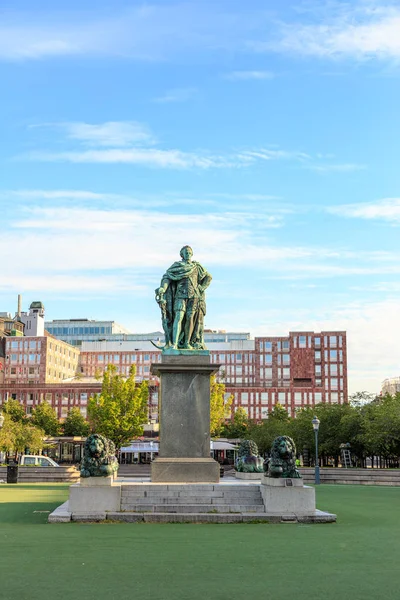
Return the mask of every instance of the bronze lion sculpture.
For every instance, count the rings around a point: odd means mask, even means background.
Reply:
[[[84,478],[91,477],[105,477],[113,475],[118,469],[118,462],[115,455],[115,446],[112,441],[100,434],[91,434],[87,439],[84,446],[84,451],[83,458],[80,469],[80,476]]]
[[[301,478],[301,475],[297,469],[295,464],[296,454],[296,449],[294,441],[289,436],[280,436],[275,439],[271,448],[271,457],[264,462],[264,471],[266,476],[274,478]]]
[[[250,473],[261,473],[263,470],[263,459],[259,456],[257,444],[251,440],[245,440],[241,442],[239,447],[238,454],[235,465],[235,470],[239,472]]]

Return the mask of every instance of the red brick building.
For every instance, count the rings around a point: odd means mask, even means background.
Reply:
[[[226,383],[227,392],[234,395],[232,411],[241,405],[247,412],[249,417],[258,420],[266,417],[269,411],[278,403],[288,410],[289,415],[294,416],[296,408],[317,404],[321,402],[336,403],[347,402],[347,355],[346,332],[291,332],[287,337],[257,337],[253,340],[208,343],[212,362],[220,365],[219,378]],[[150,378],[150,364],[160,361],[161,352],[156,350],[149,342],[105,342],[83,343],[81,353],[80,362],[82,373],[87,376],[92,376],[103,371],[108,364],[114,364],[120,374],[127,374],[132,364],[136,365],[138,380]],[[157,419],[157,398],[153,397],[151,401],[150,412],[152,419]]]

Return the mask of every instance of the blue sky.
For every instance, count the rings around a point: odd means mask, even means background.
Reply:
[[[207,327],[250,331],[254,335],[286,335],[289,330],[347,329],[350,391],[378,391],[384,377],[399,375],[400,191],[398,160],[400,148],[400,2],[366,0],[338,1],[210,0],[171,3],[167,0],[95,2],[84,1],[32,2],[3,3],[0,19],[1,136],[0,155],[1,254],[3,261],[0,310],[15,311],[17,293],[23,293],[25,309],[33,299],[45,302],[47,319],[82,317],[117,320],[133,331],[149,331],[161,327],[154,291],[166,267],[179,257],[180,247],[187,243],[214,277],[208,292]]]

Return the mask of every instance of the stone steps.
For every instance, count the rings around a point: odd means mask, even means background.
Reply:
[[[162,515],[194,515],[197,523],[197,515],[223,515],[264,514],[264,506],[259,485],[199,484],[186,485],[182,484],[159,484],[155,485],[143,484],[123,484],[121,490],[121,512],[125,515],[143,514]],[[182,522],[186,522],[191,519],[182,516]],[[162,517],[156,517],[161,521]]]
[[[186,504],[156,504],[150,503],[146,504],[125,505],[121,506],[121,512],[128,512],[139,513],[143,512],[164,513],[221,513],[260,513],[264,511],[263,503],[249,504]]]
[[[279,522],[281,518],[273,516],[267,516],[264,512],[242,513],[212,513],[188,512],[184,513],[148,512],[141,513],[137,512],[108,512],[106,516],[107,520],[127,522],[172,523],[233,523],[256,522]],[[84,520],[84,515],[82,519],[78,515],[71,520]]]

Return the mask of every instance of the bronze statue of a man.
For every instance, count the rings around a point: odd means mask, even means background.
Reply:
[[[204,340],[204,316],[206,312],[205,291],[213,278],[199,262],[192,261],[193,251],[190,246],[184,246],[180,252],[182,260],[174,263],[166,272],[162,278],[160,287],[155,290],[156,300],[160,306],[162,313],[162,320],[165,337],[165,349],[172,349],[201,350],[205,349]]]

